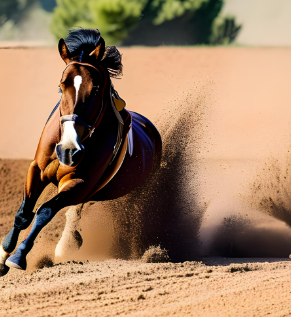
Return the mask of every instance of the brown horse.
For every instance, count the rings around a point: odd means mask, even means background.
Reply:
[[[97,201],[114,199],[125,195],[138,186],[142,185],[153,169],[159,166],[162,145],[159,133],[149,120],[139,114],[124,110],[125,103],[114,90],[110,77],[119,76],[122,70],[121,57],[116,47],[106,46],[98,30],[78,29],[69,32],[68,38],[59,40],[59,52],[66,65],[59,85],[62,95],[61,99],[51,114],[43,130],[34,159],[29,168],[25,184],[24,199],[15,217],[14,226],[3,240],[0,250],[0,275],[5,275],[11,267],[26,270],[26,256],[33,246],[34,240],[45,225],[64,207],[90,201]],[[34,206],[41,193],[50,182],[58,185],[58,194],[38,208],[35,215],[33,211]],[[13,254],[21,230],[28,228],[35,216],[34,223],[26,239],[21,243]]]

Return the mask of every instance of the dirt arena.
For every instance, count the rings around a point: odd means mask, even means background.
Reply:
[[[111,202],[89,203],[84,206],[81,219],[77,225],[84,242],[79,250],[69,251],[60,258],[55,257],[55,249],[60,239],[66,237],[65,223],[72,215],[72,209],[64,208],[41,233],[28,257],[28,268],[25,272],[12,269],[0,281],[0,314],[10,316],[258,316],[291,316],[290,291],[291,264],[289,258],[291,251],[291,173],[291,103],[290,75],[291,71],[291,49],[259,48],[137,48],[120,48],[123,55],[124,74],[121,80],[114,80],[114,86],[127,102],[127,108],[147,116],[161,131],[164,146],[161,170],[150,178],[145,186],[122,198]],[[60,97],[57,88],[64,65],[56,49],[50,48],[0,49],[1,88],[0,145],[0,239],[11,229],[15,214],[21,202],[23,185],[27,169],[33,157],[44,123]],[[149,247],[159,245],[167,250],[171,262],[161,263],[149,263],[153,249],[143,254]],[[48,187],[39,200],[37,206],[56,192],[55,187]]]

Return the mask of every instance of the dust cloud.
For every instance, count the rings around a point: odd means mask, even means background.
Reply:
[[[230,61],[216,86],[216,102],[213,106],[208,139],[208,152],[204,152],[199,158],[199,179],[200,191],[199,200],[205,211],[199,233],[202,244],[200,251],[202,255],[209,255],[239,257],[288,257],[291,249],[290,186],[290,115],[290,90],[287,86],[287,77],[291,66],[283,49],[280,53],[280,58],[275,57],[273,50],[265,50],[264,54],[253,56],[241,55]]]
[[[214,118],[211,112],[216,88],[214,81],[209,79],[172,101],[162,110],[155,123],[161,133],[163,141],[163,150],[161,167],[151,175],[145,184],[124,197],[111,201],[85,204],[80,215],[80,219],[73,218],[69,225],[67,212],[67,226],[63,234],[78,232],[82,238],[81,248],[68,248],[70,239],[64,239],[63,246],[69,250],[60,257],[56,257],[56,261],[116,258],[133,259],[140,258],[149,247],[158,245],[167,250],[171,261],[177,262],[197,259],[202,256],[253,257],[288,257],[291,249],[291,222],[289,186],[291,162],[288,149],[280,155],[281,159],[270,158],[258,159],[215,159],[204,155],[210,150],[211,126]]]
[[[106,258],[118,258],[129,259],[140,258],[149,247],[155,245],[167,250],[171,261],[179,261],[195,259],[199,256],[199,240],[198,233],[202,218],[202,211],[196,203],[198,195],[197,162],[197,151],[201,142],[203,133],[203,119],[211,85],[211,80],[208,85],[203,85],[199,88],[194,88],[186,94],[168,103],[166,108],[162,110],[155,123],[161,133],[163,141],[163,149],[161,167],[152,173],[144,185],[136,189],[129,194],[116,200],[110,201],[85,204],[80,212],[75,212],[73,207],[66,211],[67,222],[64,231],[61,235],[61,242],[58,243],[55,261],[80,260],[88,259],[100,260]],[[76,231],[81,235],[82,241],[80,249],[73,246],[71,242]]]
[[[164,147],[161,168],[150,176],[146,184],[124,197],[113,201],[84,204],[80,218],[76,220],[73,210],[63,209],[42,232],[29,256],[30,267],[46,255],[54,259],[56,246],[63,237],[65,242],[77,236],[80,245],[65,243],[66,248],[71,245],[57,261],[115,258],[131,259],[140,258],[150,246],[159,246],[167,250],[171,261],[193,260],[201,256],[270,257],[288,257],[291,249],[290,182],[290,155],[291,95],[290,84],[291,62],[289,49],[255,49],[237,48],[196,49],[160,48],[156,50],[124,49],[127,74],[116,86],[121,95],[125,96],[132,110],[142,113],[151,119],[161,132]],[[1,172],[4,196],[2,200],[7,206],[12,203],[8,179],[14,179],[13,187],[22,192],[23,180],[14,176],[26,174],[17,170],[23,168],[17,155],[17,161],[2,160],[6,171]],[[7,135],[1,147],[3,157],[14,156],[12,149],[21,149],[22,143],[28,153],[33,153],[35,147],[32,142]],[[2,236],[8,232],[19,197],[13,206],[5,209],[5,220],[2,230]],[[136,51],[143,56],[144,64],[136,63]],[[31,51],[26,51],[26,58],[36,58]],[[6,129],[5,122],[10,113],[9,108],[1,128]],[[30,126],[34,129],[30,134],[38,136],[37,127]],[[53,192],[49,192],[39,203],[46,201]],[[11,94],[6,94],[2,102],[9,100]],[[9,163],[16,169],[8,173]],[[47,113],[43,110],[43,121],[47,118]],[[52,100],[45,106],[50,109]],[[128,81],[139,76],[140,80]],[[51,52],[44,51],[49,56],[53,56]],[[16,144],[12,148],[6,144]],[[56,72],[58,64],[54,62]],[[27,104],[34,104],[28,99]],[[14,99],[13,104],[20,104]]]

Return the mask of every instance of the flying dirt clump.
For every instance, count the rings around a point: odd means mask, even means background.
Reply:
[[[47,267],[53,267],[54,264],[51,258],[47,255],[44,256],[37,262],[36,267],[37,268],[41,269]]]
[[[143,262],[148,263],[163,263],[171,261],[168,255],[167,250],[163,249],[162,249],[160,245],[157,246],[150,246],[148,250],[146,250],[144,254],[141,259],[142,259]]]
[[[261,266],[257,264],[248,264],[250,263],[238,264],[233,263],[228,266],[230,267],[227,267],[226,272],[231,273],[233,273],[238,272],[243,273],[251,271],[253,271],[261,269]]]

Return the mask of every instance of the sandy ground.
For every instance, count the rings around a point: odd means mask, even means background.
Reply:
[[[122,316],[287,316],[291,315],[289,278],[291,271],[289,256],[291,249],[290,164],[291,91],[290,87],[291,49],[226,48],[121,48],[124,64],[124,77],[120,80],[114,80],[115,87],[127,102],[127,108],[139,112],[148,117],[157,125],[163,137],[164,149],[161,171],[152,177],[144,187],[121,199],[111,202],[87,204],[77,225],[83,239],[81,250],[69,250],[64,258],[55,258],[54,251],[60,237],[66,241],[63,231],[66,218],[69,222],[73,214],[72,209],[63,209],[42,232],[28,258],[27,272],[12,270],[0,282],[0,313],[8,315],[47,316],[51,315]],[[0,147],[0,238],[8,232],[22,197],[23,182],[44,124],[51,110],[58,100],[57,87],[63,66],[56,49],[0,49],[1,88]],[[140,257],[149,246],[158,244],[167,249],[173,263],[145,263]],[[50,186],[39,200],[38,205],[54,193],[55,189]]]
[[[193,262],[158,264],[146,264],[134,261],[111,260],[100,262],[85,263],[81,262],[69,263],[57,265],[52,268],[39,269],[29,274],[14,272],[3,279],[1,293],[1,310],[3,315],[12,316],[123,316],[269,316],[290,316],[291,312],[290,301],[290,275],[291,265],[287,262],[266,262],[243,264],[228,264],[234,259],[221,259],[215,263],[214,259],[209,259],[206,266],[201,263]]]

